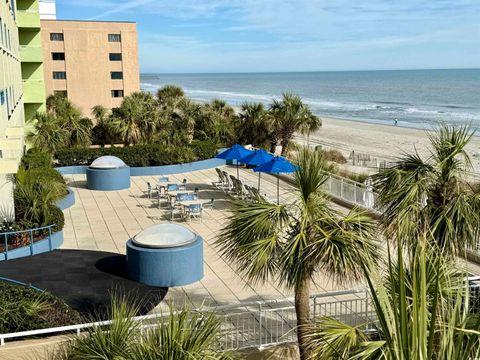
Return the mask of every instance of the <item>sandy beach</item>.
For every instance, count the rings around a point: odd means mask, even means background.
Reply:
[[[323,125],[319,131],[310,135],[310,144],[321,145],[328,149],[337,149],[348,155],[353,150],[357,153],[369,154],[374,157],[380,160],[393,161],[404,152],[412,152],[417,150],[419,154],[427,156],[429,152],[428,144],[429,146],[428,133],[424,130],[420,130],[395,126],[390,126],[322,117]],[[474,168],[473,172],[480,173],[480,136],[474,136],[467,148],[470,155]],[[301,136],[297,136],[296,141],[299,143],[305,142],[305,138]]]

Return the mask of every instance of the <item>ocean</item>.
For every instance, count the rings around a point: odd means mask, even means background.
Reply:
[[[182,87],[188,96],[198,101],[209,101],[216,98],[223,99],[233,106],[238,106],[245,102],[261,102],[268,105],[273,98],[280,98],[283,92],[290,92],[300,95],[314,113],[321,116],[393,125],[396,118],[398,126],[418,128],[428,128],[442,122],[449,124],[470,124],[475,128],[480,128],[480,69],[454,70],[415,70],[379,71],[310,72],[280,73],[232,73],[210,74],[141,74],[141,90],[155,92],[158,88],[168,84],[174,84]]]

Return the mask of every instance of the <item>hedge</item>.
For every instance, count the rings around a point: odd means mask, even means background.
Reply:
[[[56,153],[57,166],[66,166],[89,165],[97,158],[101,156],[110,155],[116,156],[123,160],[129,166],[135,167],[154,166],[169,165],[173,164],[186,163],[194,161],[207,159],[215,156],[216,150],[216,145],[209,141],[195,141],[191,145],[182,147],[176,146],[169,146],[156,144],[142,145],[137,145],[126,147],[96,148],[86,148],[80,147],[61,150]]]

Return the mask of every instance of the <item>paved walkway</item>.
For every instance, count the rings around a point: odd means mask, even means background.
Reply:
[[[143,229],[155,223],[170,221],[165,205],[159,209],[155,201],[147,198],[144,193],[147,187],[147,183],[156,184],[159,176],[131,177],[132,183],[130,190],[107,192],[86,190],[86,175],[70,175],[67,179],[76,194],[76,205],[65,211],[66,219],[64,233],[65,241],[62,248],[79,249],[95,249],[125,254],[125,242]],[[180,182],[187,178],[189,189],[200,188],[200,199],[215,199],[214,210],[205,210],[203,218],[181,223],[201,235],[204,239],[205,276],[200,282],[184,287],[170,289],[166,298],[181,304],[186,300],[194,304],[218,305],[239,303],[240,301],[273,299],[291,296],[291,292],[279,287],[273,283],[258,286],[254,286],[240,276],[233,265],[226,262],[220,255],[213,245],[218,234],[225,224],[229,213],[228,199],[226,195],[212,186],[212,182],[218,180],[215,170],[211,169],[169,176],[171,182]],[[276,199],[276,178],[262,173],[261,194],[266,193],[269,198]],[[313,291],[324,291],[340,288],[319,274]],[[259,176],[251,170],[241,169],[239,178],[246,183],[257,186]],[[292,185],[280,180],[280,194],[282,202],[292,199]],[[232,167],[222,168],[232,174],[236,174],[236,169]]]

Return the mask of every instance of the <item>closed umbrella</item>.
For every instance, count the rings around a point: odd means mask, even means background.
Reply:
[[[253,153],[253,151],[245,149],[244,147],[238,144],[235,144],[221,153],[216,156],[216,158],[227,160],[236,160],[237,170],[237,178],[239,178],[239,169],[238,167],[239,163],[238,161],[243,158]]]
[[[283,173],[292,173],[296,171],[297,167],[284,158],[279,156],[275,156],[274,158],[266,163],[255,168],[253,172],[261,172],[268,173],[277,174],[277,204],[279,204],[279,178],[278,174]]]
[[[273,159],[274,157],[273,155],[262,149],[257,150],[251,154],[239,160],[239,162],[248,165],[259,166],[264,164]],[[259,172],[258,185],[258,190],[260,190],[260,180],[261,172]]]

